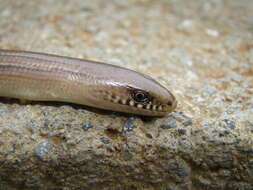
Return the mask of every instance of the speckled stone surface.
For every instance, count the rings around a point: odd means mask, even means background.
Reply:
[[[0,190],[34,189],[39,190],[73,190],[77,189],[122,190],[206,190],[253,190],[253,0],[191,0],[187,1],[179,0],[116,0],[95,0],[91,1],[85,0],[42,0],[0,0],[0,48],[30,50],[102,61],[130,68],[151,75],[174,93],[179,103],[178,108],[167,117],[151,119],[103,111],[70,104],[33,102],[28,104],[19,104],[17,100],[0,99]]]

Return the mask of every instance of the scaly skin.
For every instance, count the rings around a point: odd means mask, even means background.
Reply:
[[[6,50],[0,50],[0,96],[14,98],[38,101],[55,101],[68,102],[86,105],[98,108],[136,114],[151,116],[163,116],[174,110],[176,106],[176,101],[173,95],[165,88],[153,79],[148,76],[139,73],[128,69],[107,64],[92,61],[53,55],[40,53]]]

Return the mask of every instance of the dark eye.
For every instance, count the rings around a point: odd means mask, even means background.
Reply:
[[[149,95],[147,93],[140,91],[135,91],[133,94],[133,99],[138,103],[145,104],[143,103],[148,103],[150,100]]]

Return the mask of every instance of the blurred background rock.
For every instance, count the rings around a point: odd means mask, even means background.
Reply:
[[[179,105],[175,112],[166,117],[150,119],[91,109],[86,107],[62,103],[34,103],[23,105],[14,100],[0,99],[0,190],[31,189],[92,189],[130,189],[199,190],[206,189],[253,190],[253,184],[253,0],[247,0],[132,0],[92,0],[60,0],[0,0],[0,48],[36,51],[96,60],[126,67],[152,76],[169,89],[176,95]]]

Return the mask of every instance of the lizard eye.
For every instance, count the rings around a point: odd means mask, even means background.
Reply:
[[[133,99],[138,103],[143,104],[148,103],[150,101],[150,97],[149,97],[148,93],[141,91],[134,91],[133,95]]]

